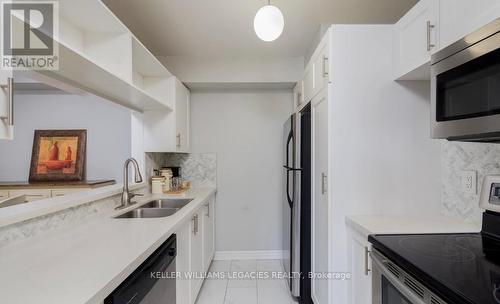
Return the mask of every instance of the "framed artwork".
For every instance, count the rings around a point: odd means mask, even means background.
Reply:
[[[30,170],[29,181],[47,182],[64,181],[81,181],[85,179],[86,161],[86,140],[87,130],[35,130]]]

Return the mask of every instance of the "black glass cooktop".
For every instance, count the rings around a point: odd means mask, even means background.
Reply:
[[[482,304],[500,304],[500,239],[486,234],[476,233],[478,234],[443,234],[421,235],[378,235],[370,236],[369,240],[375,248],[402,268],[443,299],[451,304],[467,303]]]

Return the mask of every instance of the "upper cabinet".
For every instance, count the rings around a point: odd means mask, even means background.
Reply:
[[[304,103],[303,92],[303,82],[302,80],[298,82],[297,82],[293,90],[294,108],[296,109],[300,109]]]
[[[190,92],[175,76],[168,79],[166,86],[167,90],[166,98],[172,110],[156,110],[143,112],[144,134],[144,152],[189,152],[190,148]]]
[[[316,49],[306,67],[303,78],[302,83],[302,94],[303,102],[307,103],[312,100],[315,96],[325,88],[326,88],[330,78],[329,75],[329,65],[328,61],[329,47],[328,39],[322,39],[322,40]]]
[[[13,139],[14,119],[14,111],[13,104],[14,100],[13,87],[13,76],[12,71],[8,70],[0,70],[0,84],[1,88],[0,93],[0,139],[9,140]]]
[[[412,9],[395,24],[394,31],[394,78],[398,80],[429,80],[431,55],[470,34],[495,19],[500,17],[500,0],[479,0],[475,1],[453,0],[420,0]]]
[[[439,1],[433,0],[421,0],[402,18],[396,24],[394,30],[394,71],[396,79],[429,79],[429,63],[432,54],[438,50],[439,46],[439,33],[438,29]]]
[[[500,1],[496,0],[476,0],[472,1],[454,0],[440,0],[440,35],[441,47],[443,48],[453,43],[480,28],[490,22],[500,17]]]

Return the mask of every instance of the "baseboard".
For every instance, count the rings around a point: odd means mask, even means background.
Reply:
[[[283,250],[264,250],[262,251],[216,251],[215,254],[214,260],[271,260],[282,259],[283,255]]]

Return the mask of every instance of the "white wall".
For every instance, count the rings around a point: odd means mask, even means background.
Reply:
[[[193,152],[217,152],[217,181],[218,185],[216,212],[216,251],[227,251],[281,250],[282,175],[282,125],[292,111],[292,91],[208,91],[191,93],[192,143]]]
[[[131,156],[131,116],[129,110],[91,95],[83,96],[56,94],[54,95],[17,95],[15,101],[15,130],[13,141],[0,141],[0,181],[24,181],[28,179],[33,140],[33,133],[35,129],[87,129],[87,179],[111,179],[122,180],[122,168],[124,160]]]

